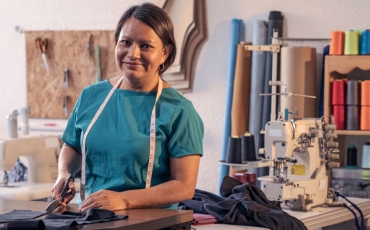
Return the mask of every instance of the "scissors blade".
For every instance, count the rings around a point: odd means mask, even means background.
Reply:
[[[54,211],[60,204],[60,199],[57,199],[55,200],[48,205],[45,210],[45,212],[46,210],[45,215],[47,215]]]
[[[47,74],[51,73],[50,72],[49,65],[48,66],[47,58],[45,53],[42,53],[42,58]]]

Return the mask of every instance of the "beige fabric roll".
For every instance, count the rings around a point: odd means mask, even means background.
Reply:
[[[248,131],[249,121],[250,90],[251,68],[251,59],[252,51],[246,51],[243,45],[251,45],[251,42],[241,42],[237,48],[237,55],[236,59],[234,80],[233,93],[232,105],[231,116],[231,135],[235,135],[240,136]],[[247,170],[235,171],[230,167],[229,174],[231,176],[238,172],[243,173]]]
[[[312,96],[316,96],[316,49],[311,47],[283,47],[281,50],[281,70],[280,74],[282,82],[287,85],[287,92]],[[295,118],[311,118],[316,117],[316,99],[297,96],[280,96],[280,106],[279,111],[283,113],[285,108],[291,108],[295,107],[298,111],[298,115],[290,114],[288,119]],[[283,90],[284,86],[279,89]]]
[[[234,83],[233,95],[231,117],[231,135],[235,135],[240,136],[248,131],[249,119],[250,88],[251,68],[251,51],[246,51],[243,45],[250,45],[251,43],[244,42],[239,44],[237,50],[236,64],[235,68]]]

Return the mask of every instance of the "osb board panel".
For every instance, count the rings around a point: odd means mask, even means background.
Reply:
[[[26,47],[27,95],[28,105],[30,108],[30,117],[35,118],[68,118],[83,88],[96,82],[98,70],[97,65],[98,63],[95,57],[95,46],[100,46],[100,54],[101,78],[102,80],[119,75],[119,71],[115,63],[115,59],[114,50],[115,46],[114,37],[114,31],[28,31],[25,33]],[[46,53],[48,63],[50,70],[48,75],[42,59],[40,49],[35,46],[35,39],[38,37],[48,39],[48,45]],[[68,68],[69,74],[68,88],[64,87],[64,70]],[[63,108],[64,99],[68,95],[68,101],[67,114]],[[90,33],[90,49],[88,49],[88,43]]]

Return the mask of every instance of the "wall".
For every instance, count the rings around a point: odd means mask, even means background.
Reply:
[[[197,188],[217,193],[219,166],[218,162],[220,158],[223,138],[227,80],[227,75],[231,18],[243,19],[245,24],[245,40],[251,41],[252,22],[255,18],[267,20],[269,11],[274,10],[282,11],[285,17],[284,26],[284,37],[329,38],[331,30],[342,30],[370,28],[370,15],[368,11],[370,7],[370,0],[358,0],[354,1],[346,0],[313,0],[309,1],[297,0],[267,0],[263,1],[245,0],[206,0],[208,31],[208,38],[200,53],[196,69],[193,93],[189,93],[184,96],[193,101],[194,105],[203,119],[205,125],[204,156],[201,161],[201,166]],[[122,0],[112,0],[108,1],[96,0],[60,0],[56,1],[38,0],[2,0],[0,10],[0,53],[2,57],[0,63],[0,137],[6,137],[7,133],[6,115],[17,109],[26,106],[26,79],[25,46],[24,35],[15,31],[14,27],[18,25],[26,30],[113,30],[117,21],[126,7],[134,3],[139,3],[144,1]]]

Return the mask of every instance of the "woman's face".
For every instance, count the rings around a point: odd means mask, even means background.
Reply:
[[[134,18],[129,18],[123,25],[118,40],[115,51],[116,57],[116,63],[118,67],[126,77],[132,80],[140,80],[149,81],[154,77],[158,76],[159,65],[164,63],[168,55],[168,47],[164,48],[161,40],[151,27]]]

